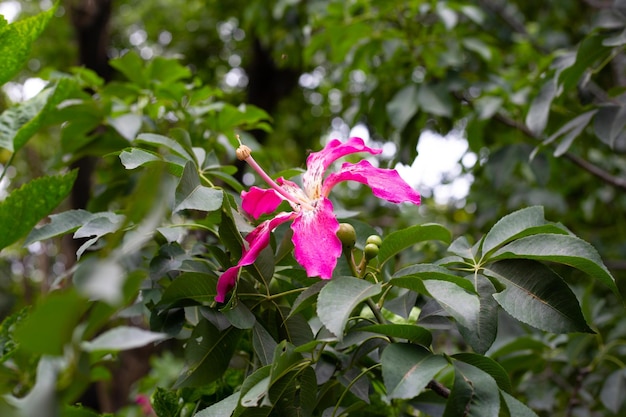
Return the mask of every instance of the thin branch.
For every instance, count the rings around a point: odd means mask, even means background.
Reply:
[[[434,380],[432,380],[427,384],[426,388],[428,388],[440,396],[447,399],[450,395],[450,391],[447,387],[440,383]]]
[[[621,178],[614,176],[588,161],[567,151],[563,156],[586,171],[600,179],[606,183],[620,189],[626,190],[626,178]],[[501,113],[494,114],[494,119],[508,126],[515,128],[530,138],[537,140],[539,139],[526,125],[520,122],[516,121]]]

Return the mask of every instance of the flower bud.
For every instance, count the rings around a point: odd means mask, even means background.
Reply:
[[[379,248],[376,244],[372,243],[369,243],[365,245],[364,250],[364,255],[366,260],[370,260],[377,256],[379,252]]]
[[[382,240],[380,236],[376,235],[372,235],[368,237],[366,241],[366,244],[373,244],[379,247],[382,245]]]
[[[340,240],[344,248],[351,249],[353,248],[356,242],[356,232],[354,228],[351,224],[345,223],[340,223],[339,229],[337,232],[337,236]]]

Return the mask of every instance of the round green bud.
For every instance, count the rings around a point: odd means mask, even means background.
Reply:
[[[365,245],[364,250],[364,255],[366,259],[366,260],[370,260],[377,256],[379,252],[379,248],[376,244],[372,243],[369,243]]]
[[[371,235],[367,238],[366,243],[367,244],[373,244],[379,247],[382,245],[382,240],[380,236],[376,235]]]
[[[337,233],[337,237],[341,240],[342,246],[349,249],[353,248],[356,242],[356,232],[354,228],[351,224],[345,223],[340,223],[339,231],[338,229]]]

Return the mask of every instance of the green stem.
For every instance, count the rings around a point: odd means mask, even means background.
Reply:
[[[11,166],[15,156],[15,153],[12,153],[9,159],[6,164],[5,164],[1,174],[0,175],[0,182],[3,180],[6,174],[8,167]]]

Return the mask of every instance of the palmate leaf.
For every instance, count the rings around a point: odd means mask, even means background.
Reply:
[[[487,275],[496,279],[507,287],[501,293],[494,294],[494,298],[509,314],[517,319],[540,329],[556,333],[581,332],[592,332],[586,323],[574,294],[564,281],[553,271],[541,263],[530,260],[505,260],[490,265],[483,271]]]
[[[586,273],[604,284],[613,291],[616,296],[622,299],[613,277],[604,264],[599,254],[593,246],[579,238],[571,235],[547,234],[543,233],[522,238],[509,243],[494,253],[489,261],[494,261],[506,259],[531,259],[558,263],[568,265]]]
[[[20,188],[11,192],[7,198],[0,203],[0,250],[13,243],[26,234],[45,216],[63,201],[69,193],[76,178],[77,170],[62,175],[41,177],[27,183]]]
[[[241,333],[239,329],[230,327],[220,332],[209,320],[201,320],[193,331],[185,349],[185,367],[175,384],[175,388],[200,386],[208,384],[221,377],[226,369],[235,350]]]
[[[435,355],[423,347],[417,345],[400,343],[394,343],[385,348],[381,357],[382,373],[383,379],[387,392],[387,398],[392,399],[408,399],[416,397],[426,386],[435,375],[449,364],[443,357]]]

